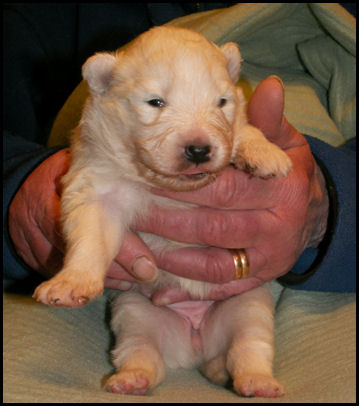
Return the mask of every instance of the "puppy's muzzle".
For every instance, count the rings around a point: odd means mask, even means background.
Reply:
[[[209,145],[187,145],[184,150],[184,156],[186,160],[197,165],[202,163],[207,162],[211,159],[210,155],[211,151],[211,146]]]

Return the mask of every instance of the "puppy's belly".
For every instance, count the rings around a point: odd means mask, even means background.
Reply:
[[[202,349],[202,343],[200,333],[200,327],[205,315],[211,306],[213,305],[214,301],[210,300],[203,301],[187,301],[175,303],[167,305],[167,307],[174,311],[183,318],[190,324],[191,328],[191,340],[193,349],[197,352],[200,352]]]

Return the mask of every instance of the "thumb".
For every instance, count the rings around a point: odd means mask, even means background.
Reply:
[[[290,125],[283,114],[284,108],[284,91],[283,84],[280,78],[276,76],[270,76],[259,84],[255,90],[248,104],[248,119],[250,123],[261,130],[268,140],[285,149],[291,148],[298,145],[298,136],[299,134],[292,125]]]
[[[115,259],[115,261],[129,272],[136,279],[143,282],[153,282],[158,276],[158,271],[155,259],[151,251],[139,236],[135,232],[128,231],[125,236],[118,254]]]

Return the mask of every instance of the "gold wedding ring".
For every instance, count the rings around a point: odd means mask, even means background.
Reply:
[[[231,254],[233,258],[235,267],[235,273],[233,281],[234,280],[243,279],[247,277],[249,273],[250,264],[245,249],[228,249],[228,250]]]

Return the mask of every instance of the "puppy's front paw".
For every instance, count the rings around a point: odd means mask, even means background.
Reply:
[[[235,377],[233,383],[233,387],[235,391],[239,394],[243,396],[250,396],[265,397],[272,398],[281,396],[285,394],[284,388],[276,379],[271,376],[256,374],[245,374]]]
[[[101,295],[104,287],[104,282],[100,279],[90,279],[89,277],[74,271],[67,270],[61,272],[51,279],[43,283],[37,287],[32,297],[38,301],[48,305],[76,307],[81,306],[85,304],[96,297]]]
[[[254,142],[247,142],[240,146],[233,159],[233,163],[237,168],[245,171],[255,176],[263,178],[280,177],[286,177],[292,169],[292,162],[286,153],[277,146],[265,140],[266,141]]]
[[[111,376],[107,381],[105,385],[105,389],[110,392],[120,394],[143,395],[147,393],[151,386],[152,381],[150,373],[143,369],[139,368],[137,369],[128,369],[122,370]]]

